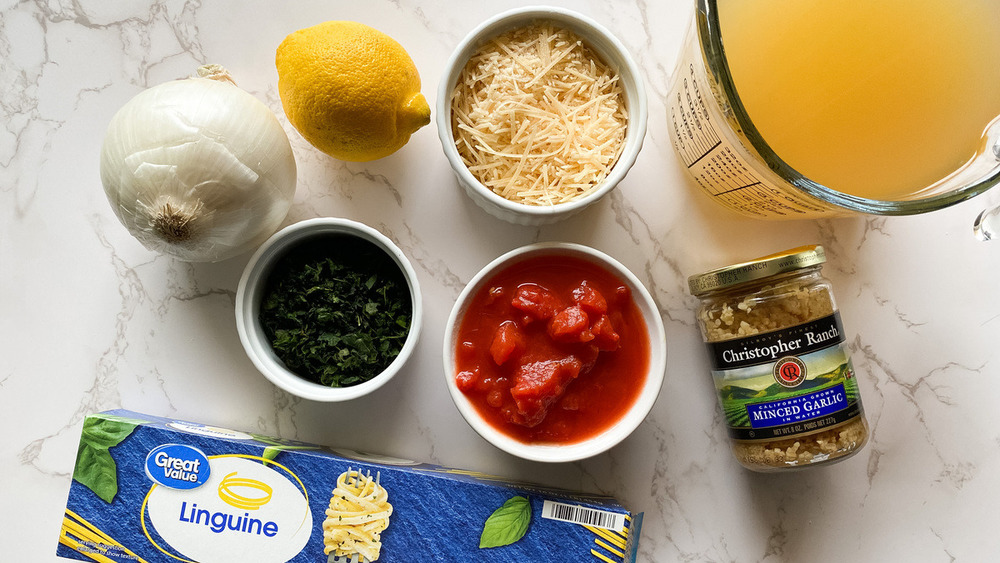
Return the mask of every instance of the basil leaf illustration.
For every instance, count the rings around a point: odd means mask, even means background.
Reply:
[[[262,456],[265,460],[269,461],[273,461],[282,450],[284,449],[280,446],[268,446],[263,450]]]
[[[91,490],[107,503],[111,503],[118,491],[117,466],[109,450],[128,437],[141,422],[109,415],[90,416],[85,419],[73,475],[74,479]]]
[[[276,445],[266,447],[261,456],[267,461],[273,462],[280,453],[285,451],[304,450],[316,450],[320,448],[313,446],[298,446]]]
[[[265,466],[269,461],[273,462],[278,455],[283,451],[302,450],[318,450],[318,446],[295,441],[285,440],[281,440],[256,434],[250,434],[254,439],[267,445],[262,453],[262,457],[265,461]]]
[[[488,548],[504,546],[514,543],[523,537],[527,531],[531,518],[531,509],[529,500],[521,496],[516,496],[508,500],[487,519],[484,525],[479,544],[479,548]]]

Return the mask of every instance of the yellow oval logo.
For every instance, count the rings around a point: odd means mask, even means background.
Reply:
[[[271,499],[273,492],[272,488],[264,482],[258,480],[238,477],[236,471],[226,475],[219,484],[218,489],[219,498],[231,506],[246,510],[256,510],[267,504]]]

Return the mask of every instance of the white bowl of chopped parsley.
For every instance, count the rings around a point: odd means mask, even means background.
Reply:
[[[416,345],[420,331],[422,311],[419,284],[411,264],[398,247],[382,233],[362,223],[342,218],[318,218],[302,221],[286,227],[267,240],[250,259],[239,282],[236,300],[237,329],[243,346],[257,369],[275,385],[296,396],[319,401],[345,401],[365,395],[384,385],[401,369]]]

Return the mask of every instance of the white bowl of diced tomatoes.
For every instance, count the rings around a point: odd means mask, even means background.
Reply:
[[[469,425],[488,442],[515,456],[536,461],[567,462],[598,455],[622,441],[646,418],[659,393],[665,372],[666,352],[664,331],[659,311],[646,288],[627,268],[609,256],[585,245],[558,242],[533,244],[510,251],[487,265],[465,286],[450,315],[444,339],[444,365],[447,384],[455,404]]]

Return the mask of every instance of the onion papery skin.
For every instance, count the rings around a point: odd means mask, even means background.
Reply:
[[[291,206],[296,186],[296,163],[287,135],[272,111],[257,98],[229,82],[205,78],[188,78],[158,85],[139,93],[118,110],[110,122],[101,151],[100,172],[105,193],[117,218],[146,248],[190,262],[215,262],[252,250],[277,230]]]

